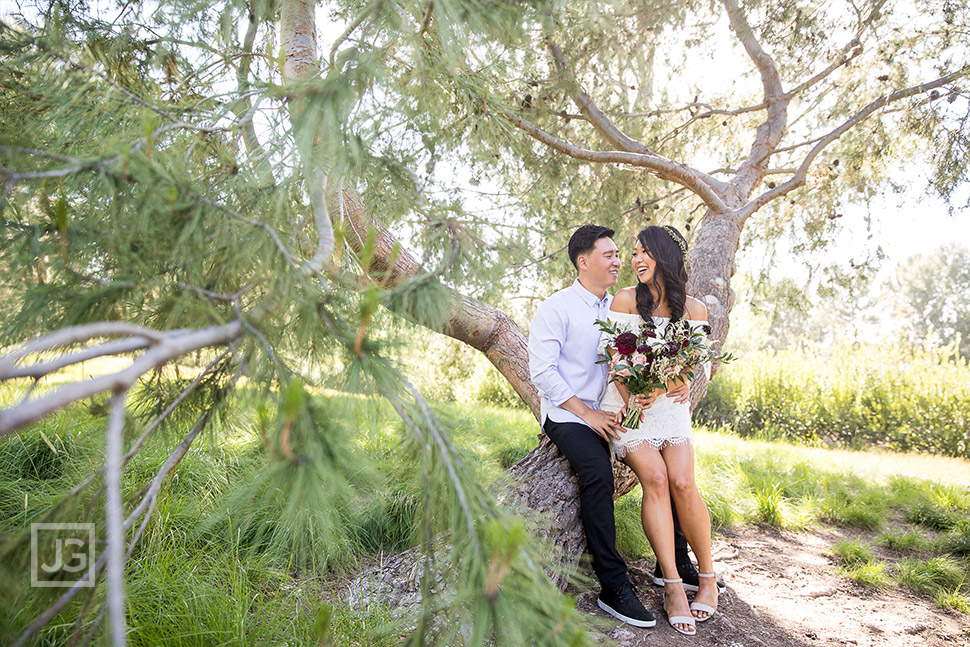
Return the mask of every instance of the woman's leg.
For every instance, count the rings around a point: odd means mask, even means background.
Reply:
[[[655,553],[664,578],[677,580],[678,576],[675,559],[673,523],[670,504],[670,492],[667,481],[667,470],[664,460],[659,451],[647,445],[627,454],[625,461],[637,475],[642,489],[642,499],[641,518],[645,534]],[[690,614],[686,594],[681,584],[666,584],[665,589],[665,608],[670,616],[686,616]]]
[[[711,546],[711,529],[709,513],[696,485],[694,466],[694,453],[693,446],[689,444],[669,445],[662,450],[662,456],[666,465],[669,487],[677,509],[681,527],[697,559],[699,573],[714,573]],[[695,601],[716,609],[718,592],[715,578],[700,578],[699,588]],[[708,614],[702,611],[695,611],[694,616],[705,620]]]

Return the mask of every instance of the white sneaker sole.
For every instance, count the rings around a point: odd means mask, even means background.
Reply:
[[[628,617],[614,610],[608,605],[604,603],[598,597],[597,601],[597,605],[604,611],[619,620],[630,625],[642,628],[648,628],[656,626],[656,620],[639,620]]]

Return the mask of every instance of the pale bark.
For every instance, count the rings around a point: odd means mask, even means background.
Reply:
[[[579,160],[599,163],[626,164],[644,169],[662,179],[671,181],[686,187],[700,197],[711,209],[720,211],[726,209],[723,200],[705,179],[700,172],[683,163],[667,159],[654,154],[623,151],[609,151],[591,150],[562,139],[543,130],[516,114],[512,113],[502,113],[505,119],[537,140],[559,152]]]
[[[115,393],[112,397],[106,436],[105,465],[105,507],[107,546],[105,550],[108,556],[106,568],[107,576],[107,604],[111,640],[113,647],[123,647],[126,643],[126,631],[124,570],[126,562],[121,482],[123,442],[123,430],[125,418],[125,402],[127,388]]]

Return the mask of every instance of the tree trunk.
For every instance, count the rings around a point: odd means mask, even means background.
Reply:
[[[541,434],[539,445],[511,468],[510,473],[515,479],[515,484],[502,502],[516,506],[523,505],[542,514],[547,523],[533,530],[537,534],[549,540],[561,549],[561,563],[567,567],[574,567],[586,547],[585,538],[579,515],[578,480],[566,460],[545,434]],[[615,500],[632,490],[638,482],[635,475],[624,463],[614,462]],[[564,587],[566,583],[562,573],[556,573],[555,578],[560,587]]]
[[[735,294],[731,286],[731,280],[736,270],[734,258],[740,242],[741,226],[732,212],[714,213],[709,211],[703,219],[697,237],[692,244],[689,253],[689,267],[688,294],[702,301],[707,306],[709,322],[712,328],[712,336],[722,348],[728,334],[730,325],[729,316],[735,302]],[[691,385],[691,411],[695,408],[707,393],[707,378],[699,371]]]

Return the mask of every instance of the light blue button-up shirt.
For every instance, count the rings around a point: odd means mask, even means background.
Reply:
[[[585,424],[579,417],[559,406],[571,397],[576,396],[592,409],[599,409],[599,402],[606,388],[607,366],[595,363],[601,359],[597,352],[601,332],[594,322],[598,319],[606,321],[612,297],[608,292],[602,299],[585,289],[578,279],[571,286],[557,292],[541,303],[531,323],[528,342],[530,376],[541,398],[541,425],[548,418],[556,422],[576,422]]]

